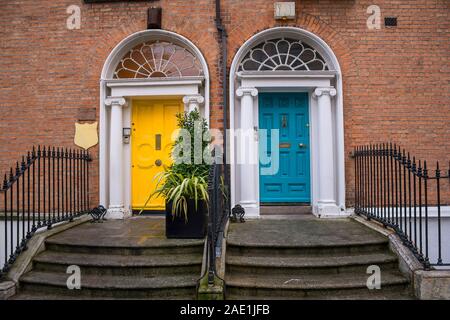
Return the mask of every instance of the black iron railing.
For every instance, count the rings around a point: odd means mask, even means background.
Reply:
[[[229,216],[228,189],[225,183],[225,166],[222,162],[222,158],[217,154],[214,162],[210,170],[208,182],[208,193],[209,197],[208,212],[207,246],[207,261],[208,283],[213,284],[216,277],[217,277],[216,262],[217,257],[220,256],[222,248],[222,243],[224,236],[225,227]]]
[[[3,224],[0,230],[2,234],[0,241],[0,267],[0,278],[8,271],[21,252],[27,249],[27,243],[36,231],[45,227],[49,229],[57,222],[68,221],[89,211],[89,163],[91,159],[88,152],[52,147],[38,147],[33,149],[4,176],[3,183],[0,190],[0,220]]]
[[[429,169],[427,162],[418,160],[394,144],[391,143],[356,147],[354,151],[355,167],[355,213],[380,222],[386,227],[392,228],[400,237],[404,243],[427,269],[433,266],[450,266],[450,242],[444,239],[450,239],[450,220],[445,220],[442,215],[442,207],[449,204],[450,198],[450,162],[448,170],[441,170],[438,162],[433,170]]]

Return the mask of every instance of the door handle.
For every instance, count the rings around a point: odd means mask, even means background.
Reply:
[[[156,167],[157,166],[161,166],[162,165],[162,161],[159,159],[158,158],[155,162]]]
[[[300,143],[298,144],[299,148],[306,148],[306,144]]]

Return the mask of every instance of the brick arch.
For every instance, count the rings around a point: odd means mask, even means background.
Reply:
[[[132,34],[146,29],[145,25],[139,22],[133,22],[126,26],[122,25],[119,29],[109,30],[104,33],[102,42],[91,47],[87,56],[92,58],[92,64],[87,65],[84,73],[86,81],[93,81],[98,82],[104,63],[113,49],[125,38]],[[214,70],[214,65],[215,55],[219,53],[218,45],[213,36],[211,39],[215,43],[208,43],[208,48],[204,43],[202,34],[191,33],[183,31],[184,22],[189,22],[189,18],[183,19],[183,23],[162,29],[164,30],[173,32],[190,40],[198,49],[204,57],[212,79],[217,75],[211,70]],[[214,50],[210,50],[213,46]]]
[[[230,67],[235,55],[239,49],[247,40],[261,32],[276,27],[296,27],[311,32],[319,37],[328,44],[334,53],[340,65],[342,73],[345,77],[350,76],[356,76],[358,68],[355,59],[351,59],[351,53],[344,37],[334,30],[329,24],[315,16],[308,14],[301,14],[298,18],[295,23],[274,23],[270,25],[257,25],[256,29],[249,30],[247,26],[242,24],[234,27],[230,30],[229,43],[229,52],[231,53],[228,57],[227,63]]]

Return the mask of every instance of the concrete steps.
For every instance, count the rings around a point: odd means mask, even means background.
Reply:
[[[134,223],[132,219],[130,222],[107,222],[103,224],[88,224],[63,232],[46,240],[45,245],[46,250],[34,258],[32,270],[21,277],[19,293],[13,298],[34,300],[47,299],[190,299],[195,299],[197,281],[201,275],[201,268],[204,244],[204,240],[185,240],[165,239],[163,231],[158,228],[158,233],[152,237],[152,233],[147,231],[153,224],[146,225],[147,229],[143,227],[133,225],[134,228],[142,228],[142,237],[138,233],[122,234],[121,228],[128,232],[126,223]],[[70,275],[65,272],[70,265],[77,265],[81,271],[81,290],[67,289],[67,281]],[[99,231],[102,236],[96,236],[95,230]],[[145,224],[145,219],[137,222]]]
[[[413,299],[409,281],[398,269],[398,259],[388,248],[388,239],[363,226],[350,221],[341,220],[334,221],[294,220],[276,221],[276,226],[273,225],[274,221],[251,221],[246,226],[235,224],[230,226],[227,245],[225,281],[226,281],[226,299],[373,299]],[[381,274],[381,289],[368,290],[366,282],[368,278],[367,267],[372,265],[380,266]],[[335,223],[334,238],[327,239],[320,233],[326,233]],[[289,230],[297,227],[297,233],[288,234]],[[316,234],[307,231],[315,230]]]
[[[84,275],[132,276],[138,276],[142,277],[162,275],[189,274],[193,274],[198,273],[199,265],[202,260],[202,255],[198,252],[184,255],[180,254],[176,255],[142,255],[136,256],[122,255],[86,254],[78,253],[64,253],[51,251],[47,251],[34,258],[34,270],[59,273],[65,273],[68,265],[79,265]]]
[[[42,294],[43,293],[55,296],[67,297],[98,298],[157,299],[195,299],[195,294],[196,282],[199,276],[197,275],[188,275],[166,276],[160,275],[153,277],[84,275],[82,274],[80,290],[68,290],[66,283],[68,275],[63,273],[46,272],[38,271],[31,271],[21,278],[21,293],[25,294],[36,293]]]
[[[349,242],[345,244],[328,245],[322,244],[286,244],[272,243],[268,244],[264,243],[247,243],[230,239],[227,243],[227,252],[229,253],[243,256],[262,257],[267,257],[268,254],[275,257],[283,257],[287,256],[292,257],[327,257],[331,255],[339,255],[337,256],[356,254],[364,254],[368,252],[383,252],[386,248],[388,244],[388,239],[375,239],[363,243],[359,242]]]
[[[395,269],[398,263],[397,258],[393,253],[375,253],[374,254],[342,255],[316,256],[305,256],[301,257],[285,256],[269,256],[265,257],[259,256],[237,256],[231,255],[227,260],[227,271],[233,274],[265,275],[268,274],[274,275],[285,274],[288,270],[289,274],[302,275],[308,275],[319,274],[317,275],[342,274],[348,272],[360,273],[365,274],[368,265],[377,264],[382,270]]]
[[[254,276],[250,275],[235,274],[227,277],[227,298],[231,298],[262,297],[268,298],[283,297],[297,298],[328,299],[334,296],[337,300],[341,296],[370,296],[371,291],[376,292],[377,290],[368,290],[366,285],[367,275],[361,274],[356,276],[350,273],[346,274],[332,275],[302,275],[297,277],[286,272],[285,275],[276,275],[270,274]],[[382,283],[383,294],[388,291],[391,294],[406,295],[408,288],[408,280],[397,271],[383,272]]]

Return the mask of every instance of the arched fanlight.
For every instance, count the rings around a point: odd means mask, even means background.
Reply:
[[[329,70],[327,63],[319,53],[312,47],[299,40],[284,38],[267,40],[250,49],[240,64],[238,70],[241,71],[274,71],[279,70],[298,71],[303,70],[307,71],[318,70],[322,71]]]
[[[189,50],[171,42],[163,41],[151,41],[140,44],[129,51],[121,60],[117,66],[114,75],[114,79],[127,78],[177,78],[189,76],[204,76],[200,61]]]

